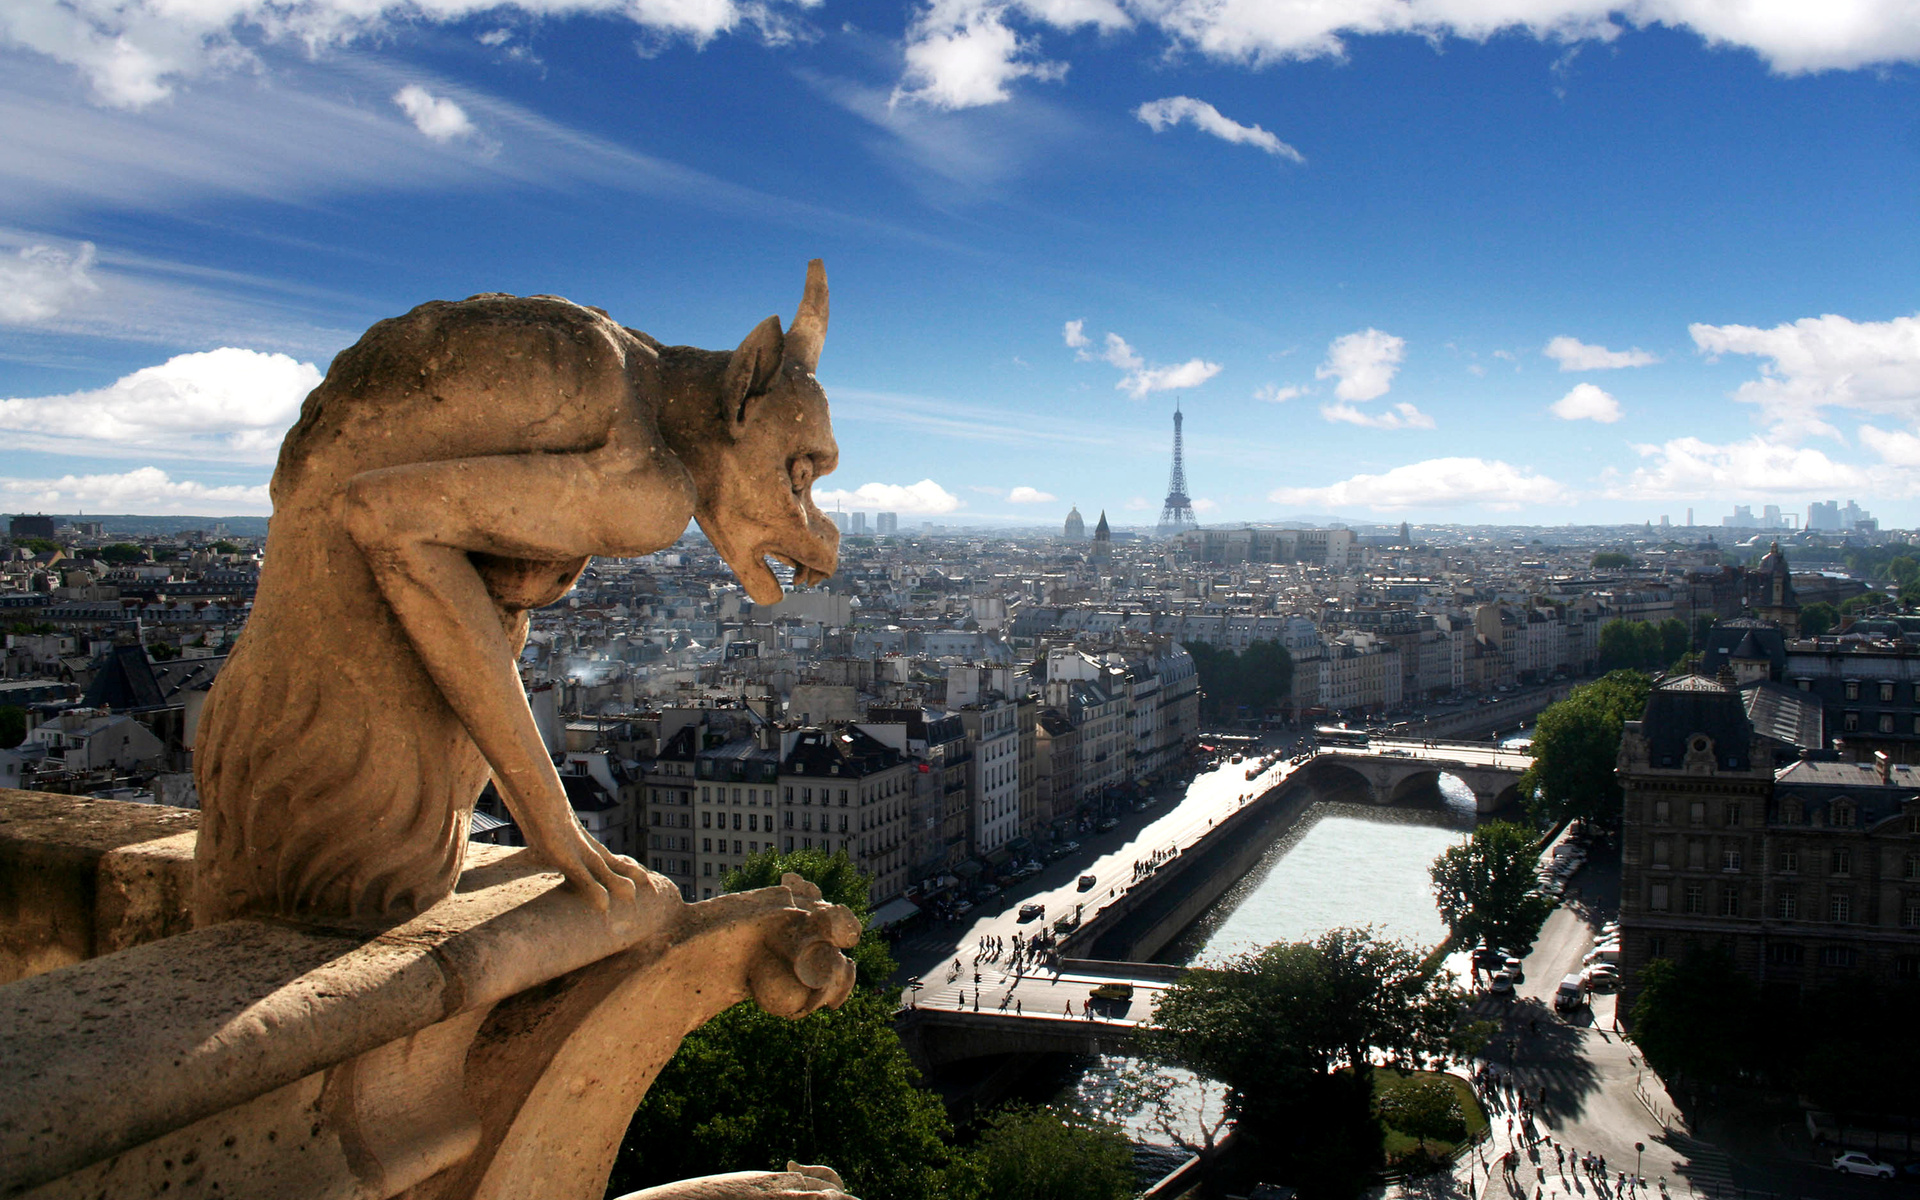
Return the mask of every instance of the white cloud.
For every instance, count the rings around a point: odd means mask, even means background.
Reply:
[[[1285,386],[1269,383],[1257,388],[1253,394],[1253,398],[1274,403],[1282,403],[1308,393],[1308,389],[1302,386],[1289,385]]]
[[[1563,420],[1590,420],[1605,424],[1617,422],[1622,414],[1618,402],[1613,396],[1591,383],[1580,383],[1549,408],[1552,413]]]
[[[1006,498],[1009,502],[1022,504],[1055,502],[1058,498],[1050,493],[1039,490],[1029,486],[1022,485],[1012,488]]]
[[[1433,418],[1420,410],[1412,403],[1395,403],[1390,411],[1373,414],[1349,404],[1338,402],[1320,407],[1322,417],[1330,422],[1351,424],[1364,427],[1390,430],[1405,428],[1431,429],[1436,427]]]
[[[1791,437],[1814,433],[1838,437],[1838,430],[1824,418],[1825,409],[1836,408],[1896,417],[1909,423],[1920,421],[1920,317],[1902,317],[1882,322],[1858,322],[1831,314],[1767,328],[1694,324],[1688,328],[1699,350],[1711,355],[1738,354],[1761,357],[1760,378],[1739,386],[1734,398],[1760,407],[1762,417],[1778,436]]]
[[[1541,351],[1544,355],[1557,361],[1562,372],[1628,368],[1649,365],[1660,361],[1652,354],[1636,347],[1623,351],[1611,351],[1603,346],[1586,344],[1573,337],[1561,335],[1551,339]]]
[[[1326,360],[1316,369],[1316,379],[1338,378],[1335,393],[1340,400],[1358,402],[1371,400],[1386,393],[1405,355],[1405,339],[1370,328],[1342,336],[1330,343]]]
[[[1122,379],[1115,387],[1126,391],[1134,399],[1142,399],[1152,391],[1185,389],[1198,386],[1214,376],[1222,369],[1220,365],[1195,358],[1178,365],[1139,368]]]
[[[1191,504],[1196,513],[1214,512],[1219,506],[1217,502],[1207,498],[1192,498]]]
[[[318,368],[286,356],[228,347],[206,352],[184,354],[125,376],[105,388],[53,396],[0,399],[0,428],[14,447],[70,453],[163,455],[262,463],[272,462],[283,434],[297,416],[302,399],[322,380]]]
[[[1038,58],[1036,41],[1021,38],[1003,22],[1004,5],[949,3],[933,5],[914,22],[905,51],[906,70],[892,100],[913,100],[938,109],[962,109],[999,103],[1011,98],[1007,85],[1022,77],[1054,82],[1064,77],[1067,65]]]
[[[938,515],[952,512],[963,506],[961,501],[929,478],[910,485],[897,485],[872,482],[851,490],[814,490],[815,503],[824,510],[834,508],[888,511],[921,515]]]
[[[99,285],[88,275],[97,258],[93,243],[83,242],[71,253],[48,244],[23,245],[12,260],[0,258],[0,324],[25,325],[39,323],[57,315],[99,292]]]
[[[1304,164],[1305,160],[1298,150],[1258,125],[1243,125],[1222,115],[1212,104],[1185,96],[1175,96],[1140,104],[1133,114],[1157,133],[1182,123],[1189,123],[1198,129],[1230,143],[1251,145],[1273,155],[1285,158],[1298,164]]]
[[[1920,61],[1920,22],[1914,21],[1910,0],[1861,0],[1827,5],[1756,0],[1343,0],[936,0],[928,0],[908,29],[907,76],[897,93],[952,107],[998,103],[1010,98],[1009,84],[1023,77],[1058,78],[1065,64],[1043,60],[1038,33],[1093,25],[1110,32],[1138,23],[1157,29],[1179,50],[1256,68],[1292,61],[1345,57],[1348,37],[1398,34],[1423,37],[1437,44],[1450,37],[1482,42],[1507,32],[1556,43],[1611,42],[1626,30],[1663,26],[1689,31],[1710,45],[1750,50],[1782,75]],[[1007,23],[1021,19],[1035,28],[1024,38]]]
[[[0,42],[22,46],[82,72],[100,103],[137,109],[171,96],[181,82],[213,73],[261,69],[261,47],[287,43],[311,51],[382,37],[403,24],[425,21],[452,23],[481,14],[497,15],[517,11],[541,17],[593,14],[624,18],[656,38],[684,37],[698,45],[746,24],[756,27],[769,43],[790,40],[793,34],[781,0],[527,0],[504,4],[496,0],[434,0],[426,5],[400,0],[201,0],[186,5],[169,0],[122,0],[116,3],[65,3],[60,0],[14,0],[0,7]],[[795,0],[799,8],[811,7],[818,0]]]
[[[1899,467],[1920,467],[1920,436],[1901,430],[1884,431],[1870,425],[1861,425],[1857,432],[1860,443],[1875,453],[1887,465]]]
[[[1873,491],[1875,478],[1869,471],[1833,460],[1819,450],[1783,444],[1758,436],[1739,442],[1715,445],[1693,437],[1676,438],[1658,445],[1635,445],[1634,450],[1650,462],[1607,488],[1607,497],[1627,499],[1715,499],[1729,494],[1778,493],[1814,494],[1848,490]]]
[[[1143,512],[1155,510],[1158,506],[1144,497],[1136,496],[1128,499],[1122,506],[1126,511]]]
[[[1120,335],[1110,332],[1104,335],[1103,348],[1096,354],[1089,349],[1091,343],[1083,331],[1083,321],[1066,322],[1064,333],[1066,344],[1076,349],[1076,360],[1085,361],[1101,360],[1127,373],[1116,385],[1116,389],[1126,391],[1132,399],[1142,399],[1152,392],[1196,387],[1216,375],[1223,368],[1218,364],[1196,358],[1174,365],[1151,365]]]
[[[450,98],[435,96],[419,84],[406,84],[392,96],[393,102],[404,111],[419,131],[432,140],[445,143],[459,138],[472,136],[476,131],[465,110]]]
[[[123,473],[79,476],[68,475],[55,479],[0,478],[0,508],[119,513],[188,513],[208,516],[266,514],[272,509],[267,485],[211,485],[189,480],[175,480],[157,467],[145,466]]]
[[[939,109],[961,109],[1001,103],[1010,98],[1009,85],[1022,77],[1054,82],[1065,76],[1067,64],[1042,59],[1037,38],[1019,36],[1006,22],[1010,14],[1057,29],[1071,29],[1090,25],[1107,32],[1130,26],[1131,20],[1114,0],[929,0],[911,21],[907,33],[904,76],[893,94],[893,101],[910,100]]]
[[[1532,505],[1568,503],[1572,495],[1557,481],[1501,461],[1468,457],[1436,458],[1401,466],[1379,475],[1358,475],[1325,487],[1278,488],[1268,498],[1280,504],[1337,507],[1364,507],[1377,510],[1454,507],[1471,504],[1494,510],[1510,510]]]

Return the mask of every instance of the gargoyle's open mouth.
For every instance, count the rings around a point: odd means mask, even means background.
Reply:
[[[763,554],[791,567],[794,572],[793,587],[807,587],[823,581],[833,574],[833,566],[822,567],[815,565],[810,565],[798,556],[777,550],[767,549]]]

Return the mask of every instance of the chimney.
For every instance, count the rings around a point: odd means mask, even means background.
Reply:
[[[1873,757],[1876,772],[1881,786],[1889,785],[1891,781],[1891,761],[1889,755],[1883,751],[1875,751]]]

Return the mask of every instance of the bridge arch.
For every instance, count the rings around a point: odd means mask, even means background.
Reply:
[[[1337,755],[1322,754],[1315,757],[1302,772],[1306,782],[1329,791],[1354,791],[1371,803],[1376,800],[1376,790],[1372,778],[1358,766],[1344,761]]]
[[[1411,770],[1393,784],[1381,801],[1390,805],[1424,798],[1437,789],[1443,772],[1440,768]]]

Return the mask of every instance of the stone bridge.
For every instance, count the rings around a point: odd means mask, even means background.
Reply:
[[[1456,776],[1473,792],[1478,813],[1493,813],[1518,800],[1517,780],[1533,764],[1530,754],[1482,744],[1383,740],[1377,739],[1368,747],[1330,747],[1321,749],[1302,771],[1307,781],[1324,786],[1346,784],[1363,788],[1369,802],[1385,805],[1417,798],[1433,790],[1441,774]]]
[[[1013,1054],[1059,1053],[1086,1054],[1131,1052],[1137,1029],[1146,1023],[1160,992],[1186,972],[1183,967],[1141,962],[1109,962],[1066,958],[1060,971],[1010,977],[986,963],[979,986],[972,983],[970,974],[923,988],[897,1016],[895,1025],[916,1065],[926,1070],[973,1058]],[[1129,999],[1093,1000],[1090,989],[1104,983],[1132,984],[1133,994]]]

